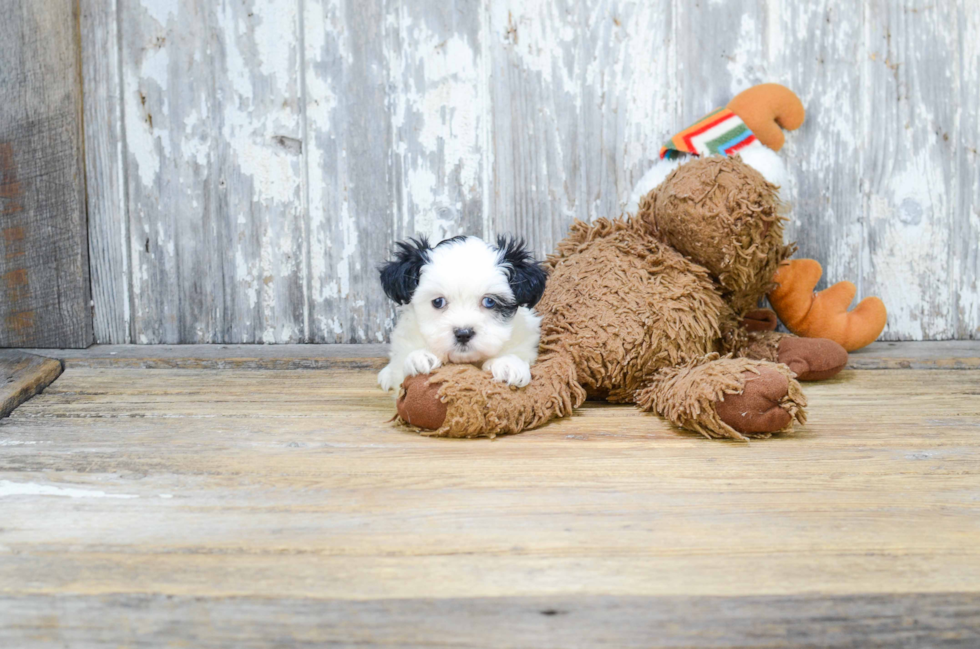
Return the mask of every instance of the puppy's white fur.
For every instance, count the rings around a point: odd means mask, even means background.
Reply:
[[[526,386],[531,380],[530,365],[536,362],[540,337],[540,318],[532,309],[520,306],[508,317],[498,309],[486,308],[482,302],[486,296],[498,302],[513,302],[514,296],[498,251],[479,238],[468,238],[443,243],[429,251],[429,262],[422,266],[418,285],[409,304],[399,307],[397,323],[391,335],[390,363],[379,373],[378,382],[383,391],[397,390],[405,377],[428,373],[446,363],[474,363],[493,375],[493,379],[518,387]],[[474,331],[473,338],[463,346],[457,341],[454,330],[468,327]],[[438,297],[446,301],[441,309],[432,305]]]

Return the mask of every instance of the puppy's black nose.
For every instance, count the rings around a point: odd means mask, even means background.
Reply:
[[[461,344],[467,344],[475,335],[475,331],[471,328],[455,328],[454,333],[456,341]]]

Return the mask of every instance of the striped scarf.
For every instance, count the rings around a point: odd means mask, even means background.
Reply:
[[[715,154],[726,156],[756,141],[756,137],[733,111],[727,108],[722,108],[712,112],[693,125],[673,136],[661,149],[660,158],[671,160],[685,153],[697,156]]]

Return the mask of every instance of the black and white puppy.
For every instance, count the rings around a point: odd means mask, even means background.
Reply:
[[[500,237],[495,247],[476,237],[458,236],[430,247],[425,237],[397,243],[394,259],[381,267],[381,282],[386,295],[399,305],[397,323],[391,335],[390,363],[379,373],[378,382],[383,391],[397,390],[406,376],[429,373],[447,362],[477,364],[497,380],[520,388],[530,383],[530,366],[537,358],[540,335],[540,317],[531,309],[543,295],[547,274],[527,250],[524,242]]]

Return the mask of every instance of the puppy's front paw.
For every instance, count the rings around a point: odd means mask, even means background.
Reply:
[[[495,380],[516,387],[524,387],[530,383],[531,376],[529,363],[521,359],[514,355],[508,355],[497,358],[491,359],[484,363],[482,369],[491,373]]]
[[[383,391],[388,392],[392,390],[395,387],[394,382],[395,381],[394,372],[390,364],[379,372],[377,381],[379,386]]]
[[[417,350],[410,353],[407,357],[404,363],[405,376],[413,376],[421,374],[428,374],[442,365],[441,361],[433,354],[425,350]]]

